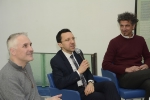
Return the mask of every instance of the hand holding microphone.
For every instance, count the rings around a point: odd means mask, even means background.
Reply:
[[[85,72],[89,67],[89,64],[87,60],[83,60],[79,67],[78,72],[81,74]]]
[[[85,72],[89,67],[89,65],[88,61],[84,59],[83,54],[81,54],[81,50],[77,48],[76,47],[75,51],[78,55],[79,54],[83,61],[82,62],[79,67],[78,72],[81,74]]]

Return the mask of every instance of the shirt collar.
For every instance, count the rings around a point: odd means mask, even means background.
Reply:
[[[131,34],[133,34],[132,37],[126,36],[124,36],[121,32],[121,35],[125,38],[130,39],[128,38],[133,38],[134,37],[134,33]]]
[[[62,50],[62,51],[67,58],[67,59],[70,58],[71,55],[75,56],[74,55],[72,51],[72,54],[66,53],[66,52]]]
[[[22,68],[22,66],[19,66],[15,63],[9,59],[9,61],[8,62],[15,68],[19,70],[22,70],[26,67]]]

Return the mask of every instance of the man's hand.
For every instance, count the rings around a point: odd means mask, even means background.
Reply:
[[[125,69],[125,72],[129,72],[128,73],[137,71],[147,69],[149,68],[147,64],[144,64],[140,66],[133,66]]]
[[[131,72],[139,71],[140,69],[140,67],[138,66],[131,66],[133,67],[126,68],[125,71],[126,72],[130,73]]]
[[[90,82],[89,82],[87,86],[86,86],[84,91],[86,96],[87,95],[88,95],[94,92],[95,88],[94,90],[94,84]]]
[[[148,69],[148,65],[146,64],[141,65],[140,68],[139,66],[140,70]]]
[[[62,94],[61,94],[48,98],[44,99],[46,100],[63,100],[61,98]]]
[[[85,72],[88,67],[89,69],[89,64],[87,60],[83,60],[80,66],[79,67],[78,72],[81,74]]]

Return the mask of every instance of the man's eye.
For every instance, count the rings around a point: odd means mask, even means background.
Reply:
[[[72,40],[75,40],[75,37],[73,37]]]
[[[27,47],[27,45],[22,46],[25,47]]]
[[[69,41],[71,39],[67,39],[64,41]]]

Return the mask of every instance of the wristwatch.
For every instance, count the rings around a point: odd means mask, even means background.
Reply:
[[[89,80],[88,83],[93,83],[94,85],[94,81],[93,80]]]

